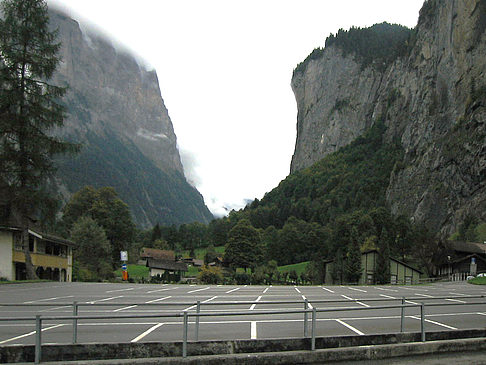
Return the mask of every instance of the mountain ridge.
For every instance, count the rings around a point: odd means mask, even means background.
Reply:
[[[59,29],[59,40],[62,45],[60,54],[62,61],[52,81],[60,85],[69,84],[69,89],[63,101],[67,109],[68,115],[63,128],[56,132],[66,139],[80,143],[83,147],[79,155],[73,158],[61,158],[57,178],[60,191],[64,192],[65,199],[85,184],[99,187],[108,185],[116,187],[122,199],[130,205],[135,222],[141,227],[150,227],[156,224],[179,224],[197,221],[208,223],[213,217],[206,206],[200,193],[186,181],[177,145],[177,140],[170,117],[161,95],[157,73],[153,70],[148,70],[130,53],[117,51],[112,42],[101,35],[83,32],[78,22],[61,12],[50,9],[50,27]]]
[[[386,196],[392,213],[405,214],[415,221],[427,223],[432,229],[446,235],[451,234],[468,214],[484,220],[486,216],[486,148],[485,144],[486,128],[486,36],[486,0],[452,0],[446,2],[427,0],[421,9],[418,24],[408,40],[408,53],[392,61],[381,69],[370,65],[363,67],[359,55],[348,53],[335,44],[315,53],[292,77],[292,86],[298,106],[297,139],[290,172],[295,172],[311,165],[327,155],[350,143],[377,121],[383,121],[387,127],[386,137],[388,141],[399,139],[404,151],[401,167],[392,173]]]

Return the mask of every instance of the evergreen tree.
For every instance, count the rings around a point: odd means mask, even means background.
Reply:
[[[345,263],[345,275],[347,282],[352,283],[358,283],[361,277],[362,273],[361,257],[361,253],[358,235],[357,229],[353,226],[351,233],[350,241],[348,245],[346,262]]]
[[[62,127],[65,115],[63,107],[59,102],[66,89],[48,83],[59,62],[58,53],[61,45],[55,41],[57,32],[51,32],[48,28],[49,19],[46,1],[40,0],[4,0],[0,5],[0,13],[4,14],[0,22],[0,167],[3,179],[8,185],[9,193],[13,207],[18,214],[23,233],[22,237],[26,261],[28,279],[36,277],[30,258],[28,240],[29,216],[39,211],[39,206],[46,205],[50,200],[41,187],[55,170],[52,157],[56,154],[74,150],[74,146],[52,135],[53,128]]]
[[[332,264],[331,274],[333,281],[334,284],[338,284],[336,283],[342,284],[344,280],[344,256],[341,248],[339,248],[336,252],[333,263]]]
[[[151,241],[154,242],[157,240],[160,240],[162,237],[162,233],[158,222],[153,228],[151,237]]]
[[[380,236],[378,242],[378,254],[375,273],[375,279],[377,284],[386,284],[390,282],[390,251],[389,236],[386,228],[383,228]]]

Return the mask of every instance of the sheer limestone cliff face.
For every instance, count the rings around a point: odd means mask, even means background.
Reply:
[[[138,64],[133,56],[117,49],[106,38],[85,32],[76,21],[56,11],[50,11],[51,27],[60,29],[58,39],[62,44],[61,55],[62,61],[53,79],[54,83],[70,85],[64,100],[68,114],[63,128],[56,132],[66,138],[83,144],[81,153],[74,158],[62,159],[59,164],[58,187],[65,198],[85,185],[114,186],[120,196],[131,208],[135,222],[142,227],[151,227],[157,223],[170,225],[198,221],[206,223],[213,218],[198,191],[186,182],[172,124],[162,98],[156,73]]]
[[[393,170],[387,194],[387,199],[393,212],[407,215],[447,234],[454,230],[468,212],[486,220],[486,33],[486,0],[460,0],[438,1],[430,0],[424,4],[416,31],[416,41],[409,55],[392,63],[380,72],[371,67],[362,70],[351,54],[345,57],[333,46],[325,50],[321,58],[310,61],[304,71],[294,75],[292,85],[298,104],[298,132],[295,152],[292,161],[291,170],[296,171],[313,163],[351,141],[370,125],[381,118],[388,125],[387,138],[399,138],[405,151],[404,161]]]
[[[65,99],[66,104],[75,108],[77,113],[71,113],[65,124],[64,133],[75,134],[82,137],[88,132],[94,132],[101,135],[109,131],[135,144],[143,154],[163,170],[174,170],[184,174],[176,142],[176,135],[160,92],[156,72],[147,70],[138,64],[135,58],[123,52],[118,52],[111,43],[102,37],[82,32],[77,22],[61,14],[51,12],[51,22],[55,27],[59,27],[59,39],[62,44],[61,56],[62,60],[56,77],[58,82],[66,82],[70,87]]]

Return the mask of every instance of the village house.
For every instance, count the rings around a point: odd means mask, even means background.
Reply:
[[[73,252],[74,242],[40,232],[41,231],[29,229],[28,249],[37,275],[40,279],[71,282],[72,278]],[[0,226],[0,277],[9,280],[26,280],[26,269],[24,248],[21,241],[21,229],[17,227],[7,226]]]

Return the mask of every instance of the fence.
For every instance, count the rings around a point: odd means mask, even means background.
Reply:
[[[50,304],[44,303],[37,304],[31,303],[14,304],[10,303],[0,303],[1,307],[24,307],[33,306],[37,307],[44,306],[67,307],[73,306],[73,316],[44,316],[40,315],[24,317],[6,318],[0,318],[0,322],[35,321],[35,364],[40,364],[42,352],[42,321],[72,321],[72,344],[77,343],[77,333],[78,321],[83,320],[145,318],[182,318],[183,327],[182,340],[182,356],[187,357],[188,330],[190,317],[195,317],[195,328],[194,337],[195,341],[199,341],[199,326],[201,317],[252,316],[266,315],[303,314],[303,337],[309,337],[308,329],[309,315],[311,315],[311,351],[315,350],[316,329],[317,313],[376,310],[400,309],[400,332],[404,331],[405,308],[420,308],[420,317],[421,339],[424,343],[426,339],[425,318],[425,307],[446,306],[477,305],[485,305],[486,302],[462,303],[457,302],[451,303],[433,303],[425,304],[424,300],[457,299],[477,299],[486,298],[484,294],[474,296],[455,296],[426,298],[404,297],[397,299],[376,298],[345,300],[313,300],[311,304],[319,304],[361,302],[370,302],[377,301],[384,302],[401,300],[400,304],[395,305],[360,307],[325,308],[319,309],[314,307],[310,308],[308,300],[300,301],[247,301],[203,303],[199,302],[155,303],[57,303]],[[190,305],[185,310],[174,313],[144,314],[91,315],[79,315],[79,307],[86,306],[121,306],[183,306]],[[263,305],[288,304],[303,304],[303,309],[229,312],[201,313],[201,306],[206,305],[216,306],[231,305],[254,305],[252,304]],[[195,312],[188,311],[195,307]],[[415,304],[414,300],[422,302]]]

